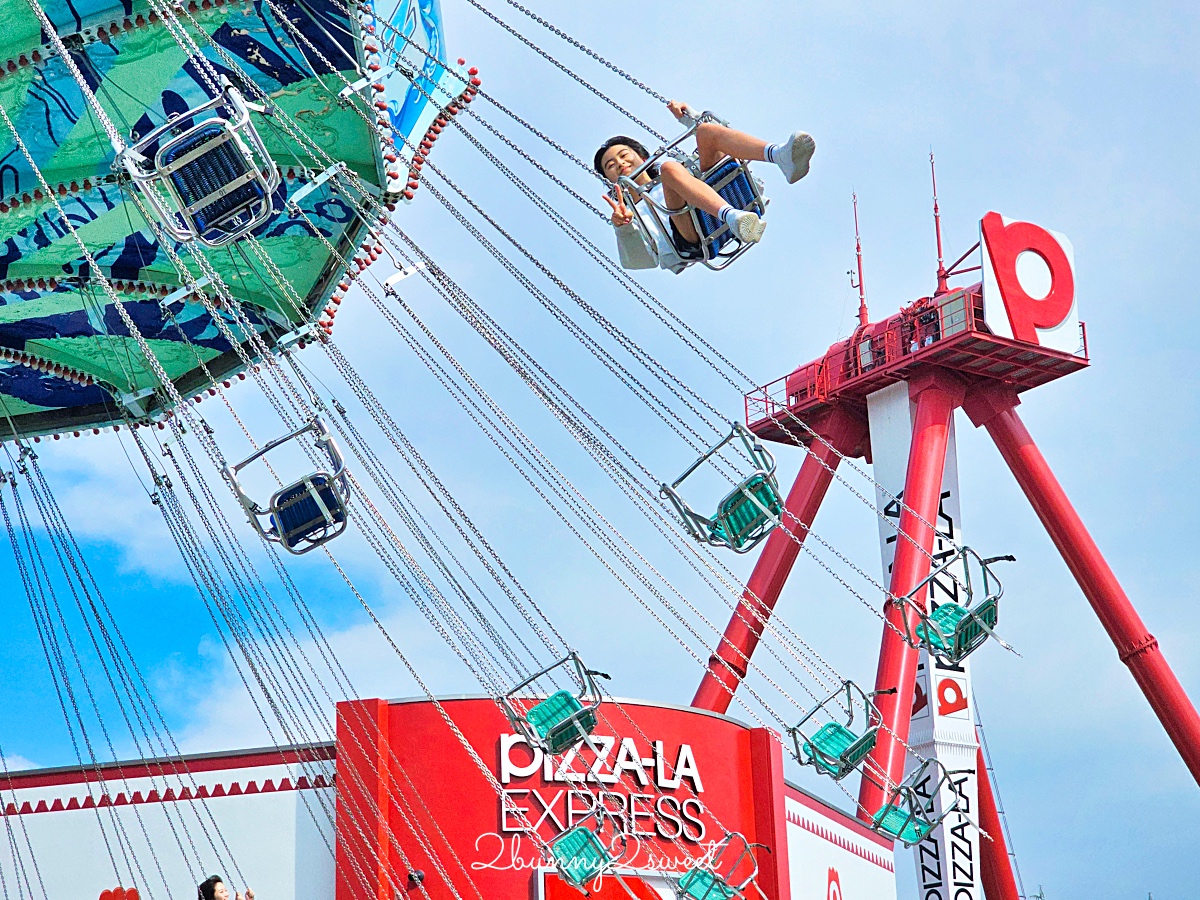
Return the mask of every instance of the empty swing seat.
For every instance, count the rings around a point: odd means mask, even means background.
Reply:
[[[738,892],[712,872],[702,868],[694,868],[685,873],[679,881],[677,895],[695,900],[731,900],[736,897]]]
[[[926,644],[936,653],[940,653],[957,662],[987,641],[988,630],[995,627],[997,619],[997,603],[995,597],[990,597],[976,608],[972,610],[956,603],[942,603],[927,616],[928,624],[923,622],[915,628],[918,639]]]
[[[596,725],[595,711],[584,708],[579,699],[568,691],[562,690],[551,695],[528,711],[526,719],[545,743],[549,753],[559,753],[573,746],[593,731]]]
[[[876,733],[873,729],[861,737],[842,724],[830,721],[824,725],[807,741],[802,744],[802,748],[816,768],[838,780],[851,772],[867,755],[876,744]]]
[[[704,181],[718,193],[727,204],[738,210],[755,212],[761,215],[765,211],[758,192],[752,184],[746,168],[738,160],[728,159],[706,174]],[[696,223],[709,258],[716,256],[733,237],[727,226],[714,216],[702,210],[696,209]]]
[[[899,804],[891,803],[881,808],[872,819],[877,830],[903,842],[907,847],[920,842],[933,830],[934,824],[920,819]]]
[[[582,888],[589,882],[608,870],[612,863],[612,857],[596,833],[591,829],[580,826],[566,832],[552,844],[551,848],[560,876],[577,888]]]
[[[711,530],[714,537],[738,549],[755,540],[773,527],[784,506],[772,479],[761,473],[756,473],[724,499],[718,510]],[[763,508],[770,511],[770,516]]]
[[[162,154],[164,168],[182,203],[182,214],[193,222],[198,233],[204,236],[214,232],[222,236],[237,233],[270,206],[270,199],[256,171],[252,168],[246,155],[239,150],[234,133],[222,122],[214,121],[195,129],[183,139],[169,145]]]
[[[166,236],[178,242],[196,241],[213,248],[223,247],[265,225],[274,216],[274,196],[281,183],[281,174],[251,120],[250,112],[267,113],[264,107],[247,103],[237,89],[222,75],[220,92],[205,103],[174,116],[127,146],[114,144],[117,154],[114,164],[128,177]]]
[[[320,538],[330,529],[336,528],[346,521],[346,508],[333,483],[334,478],[324,473],[316,473],[280,492],[272,509],[271,518],[273,529],[283,543],[291,549],[304,542]]]

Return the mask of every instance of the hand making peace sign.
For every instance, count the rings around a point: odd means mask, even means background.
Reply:
[[[614,226],[619,227],[630,224],[633,219],[633,214],[625,203],[624,191],[618,187],[614,188],[617,198],[615,201],[610,194],[605,194],[604,199],[608,203],[612,210],[611,222]]]

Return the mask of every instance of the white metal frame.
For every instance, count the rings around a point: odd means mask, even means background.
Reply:
[[[780,519],[744,487],[754,476],[761,475],[770,481],[777,495],[779,490],[775,474],[776,463],[774,457],[752,432],[739,422],[732,422],[730,433],[706,452],[671,484],[660,484],[660,494],[673,505],[689,533],[699,541],[715,546],[723,546],[740,553],[747,553],[760,543],[775,526],[766,529],[761,535],[739,548],[727,542],[712,538],[712,530],[715,524],[715,517],[708,517],[696,512],[678,491],[679,486],[702,465],[715,455],[725,446],[736,439],[740,440],[751,463],[755,468],[748,476],[740,481],[716,506],[719,511],[727,501],[737,496],[745,496],[778,525]]]
[[[224,246],[245,236],[268,221],[274,215],[273,196],[281,181],[280,173],[250,119],[250,111],[265,113],[265,108],[247,102],[233,85],[223,76],[221,94],[206,103],[175,116],[167,123],[153,130],[129,147],[119,150],[113,168],[123,169],[149,206],[162,227],[173,238],[181,242],[196,241],[213,248]],[[239,179],[188,206],[170,176],[184,166],[225,143],[231,144],[248,169]],[[235,210],[202,231],[194,216],[199,210],[231,191],[251,182],[257,183],[264,194],[259,200]],[[164,157],[173,149],[186,142],[199,131],[217,123],[223,130],[222,134],[169,164]],[[168,137],[179,126],[179,121],[193,120],[191,127]],[[227,117],[218,113],[222,108],[228,112]],[[154,151],[152,160],[145,155]]]
[[[298,429],[270,442],[239,463],[225,467],[224,474],[231,484],[252,526],[265,539],[282,545],[289,552],[299,556],[306,553],[342,534],[348,526],[349,484],[342,454],[323,420],[315,416],[310,422]],[[281,488],[273,493],[265,508],[248,495],[238,478],[240,471],[280,446],[307,433],[315,434],[315,444],[330,458],[332,472],[319,470]],[[283,539],[280,529],[282,523],[276,518],[280,512],[279,502],[282,496],[302,485],[306,486],[308,495],[313,498],[325,516],[327,526],[321,534],[305,539],[303,543],[293,547]],[[320,495],[313,481],[320,478],[333,492],[343,512],[341,522],[337,521]]]

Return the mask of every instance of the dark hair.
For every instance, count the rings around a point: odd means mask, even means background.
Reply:
[[[213,874],[198,886],[198,900],[215,900],[215,892],[216,884],[223,884],[223,878]]]
[[[643,144],[630,137],[619,135],[607,140],[596,152],[594,159],[594,169],[603,176],[604,174],[601,164],[602,157],[608,150],[615,146],[622,145],[629,147],[644,160],[648,159],[650,154]]]

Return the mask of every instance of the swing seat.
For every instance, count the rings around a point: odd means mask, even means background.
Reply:
[[[954,603],[943,603],[929,614],[926,621],[917,626],[916,633],[919,640],[923,642],[936,654],[942,655],[956,664],[984,643],[989,635],[989,630],[995,627],[998,616],[997,598],[992,596],[973,609]]]
[[[718,193],[727,204],[738,210],[755,212],[762,216],[766,210],[760,194],[751,180],[748,170],[744,164],[734,159],[727,159],[715,166],[704,175],[703,180]],[[707,259],[712,259],[719,255],[724,246],[735,239],[726,224],[703,210],[694,210],[694,219]]]
[[[920,842],[933,830],[934,824],[920,819],[899,804],[892,803],[884,806],[873,817],[874,826],[879,831],[895,839],[901,840],[906,846],[911,846]]]
[[[876,731],[872,729],[862,736],[857,735],[847,727],[837,722],[829,722],[824,725],[807,741],[802,744],[802,749],[816,768],[838,780],[851,772],[868,754],[876,743]]]
[[[693,900],[731,900],[737,896],[738,892],[715,874],[703,868],[694,868],[685,873],[678,883],[678,896],[689,898]]]
[[[763,473],[756,473],[727,496],[720,505],[711,528],[711,537],[738,550],[758,540],[776,525],[778,516],[782,513],[783,505],[773,479]],[[761,507],[765,507],[772,515],[767,514]],[[752,495],[759,503],[754,502],[748,494]]]
[[[254,167],[253,160],[239,144],[236,134],[224,121],[214,120],[191,130],[165,147],[160,155],[162,173],[168,177],[181,202],[180,215],[191,223],[195,232],[209,241],[223,243],[241,235],[261,217],[270,213],[271,205],[269,187]]]
[[[194,240],[217,249],[241,238],[268,222],[275,213],[272,199],[281,182],[280,173],[250,118],[250,111],[264,112],[264,108],[248,103],[224,76],[220,93],[205,103],[181,113],[124,148],[117,147],[119,163],[168,236],[183,243]]]
[[[578,698],[568,691],[562,690],[551,695],[528,711],[526,719],[546,745],[548,752],[555,754],[570,748],[592,732],[596,726],[596,718],[594,710],[585,709]]]
[[[578,826],[566,832],[551,844],[551,850],[561,877],[573,886],[580,889],[610,868],[614,860],[596,833],[589,828]]]
[[[294,431],[267,443],[241,462],[226,467],[223,474],[232,486],[251,524],[263,539],[281,544],[290,553],[302,555],[342,534],[348,526],[350,485],[341,453],[323,421],[318,416]],[[330,470],[314,472],[282,488],[262,506],[247,492],[240,479],[241,471],[277,448],[310,432],[314,435],[316,448],[326,454],[331,464]]]
[[[275,498],[270,517],[274,532],[288,549],[292,549],[305,542],[319,541],[332,529],[337,529],[346,522],[346,507],[335,486],[333,477],[324,472],[318,472],[280,491]]]

